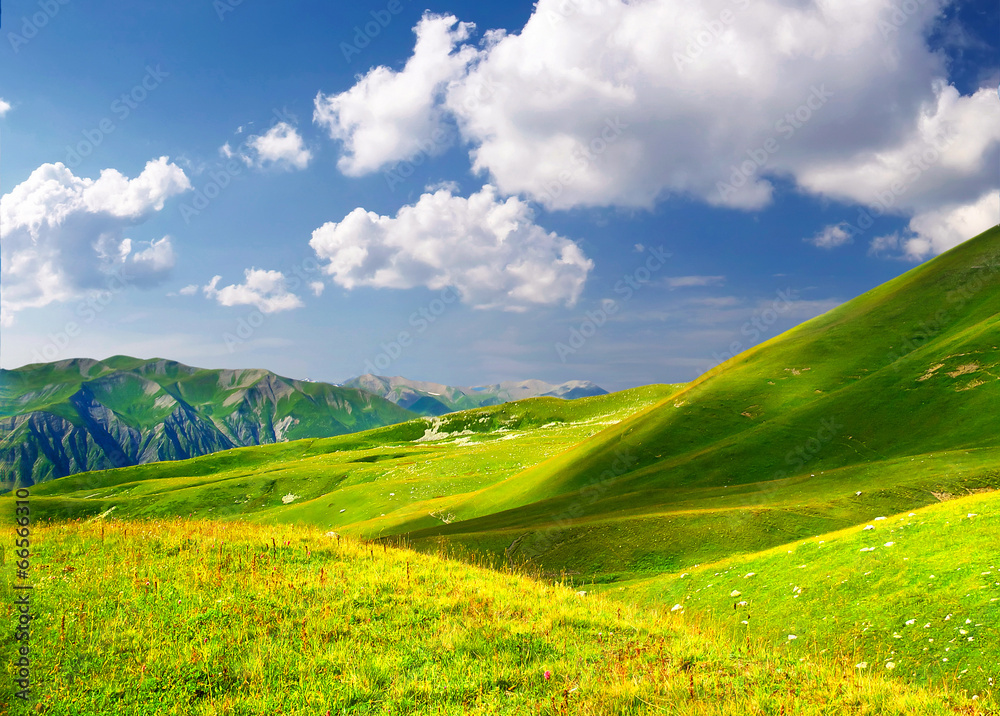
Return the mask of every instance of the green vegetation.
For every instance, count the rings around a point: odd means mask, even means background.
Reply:
[[[537,398],[433,418],[419,419],[379,429],[327,439],[307,440],[226,451],[186,461],[157,463],[101,472],[80,474],[34,486],[31,496],[37,512],[54,517],[92,516],[113,509],[115,518],[183,516],[225,518],[246,517],[255,521],[311,524],[365,536],[397,533],[413,526],[428,527],[450,519],[446,500],[458,494],[470,494],[506,479],[676,391],[679,386],[648,386],[614,394],[568,401],[556,398]],[[480,513],[469,510],[453,517],[461,520]]]
[[[0,371],[0,435],[0,487],[29,485],[83,471],[187,458],[237,446],[266,444],[299,438],[332,436],[405,421],[416,414],[364,391],[284,378],[264,370],[204,370],[161,359],[147,360],[118,356],[101,361],[77,359]]]
[[[896,279],[724,363],[650,409],[609,428],[570,450],[472,496],[477,504],[489,505],[491,515],[407,534],[413,545],[432,544],[441,537],[474,551],[512,554],[535,561],[550,570],[566,569],[607,578],[676,569],[740,552],[750,552],[930,503],[933,492],[954,492],[1000,485],[996,416],[1000,407],[1000,228],[994,228]],[[448,507],[460,515],[469,502],[457,500]]]
[[[861,670],[889,673],[914,683],[949,684],[976,694],[995,694],[1000,676],[1000,553],[1000,493],[992,492],[955,499],[898,515],[881,515],[868,523],[750,555],[738,556],[678,573],[607,587],[607,594],[627,602],[691,613],[736,644],[761,640],[787,655],[825,655]]]
[[[87,716],[157,714],[630,714],[663,713],[743,716],[747,714],[984,714],[991,706],[957,689],[931,691],[842,665],[779,650],[748,640],[732,644],[667,612],[623,606],[568,589],[417,553],[339,539],[316,529],[182,520],[139,522],[94,521],[55,524],[34,530],[34,569],[39,576],[34,594],[33,675],[36,690],[32,713]],[[9,662],[4,663],[0,703],[13,704]],[[7,653],[13,639],[5,634],[2,644]]]

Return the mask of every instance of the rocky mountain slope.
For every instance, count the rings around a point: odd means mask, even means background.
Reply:
[[[234,447],[266,444],[307,437],[328,437],[401,422],[415,417],[414,413],[380,397],[355,388],[288,379],[265,370],[205,370],[162,359],[147,360],[118,356],[104,360],[76,359],[0,371],[0,482],[3,486],[26,485],[84,471],[188,458]]]

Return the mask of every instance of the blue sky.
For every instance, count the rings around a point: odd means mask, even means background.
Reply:
[[[607,388],[690,380],[721,360],[863,292],[1000,221],[1000,116],[996,2],[857,3],[854,8],[788,0],[543,1],[532,3],[299,2],[275,5],[252,0],[115,3],[7,0],[0,30],[0,211],[3,368],[68,357],[161,356],[204,367],[264,367],[289,376],[336,382],[367,371],[463,385],[524,378],[593,380]]]

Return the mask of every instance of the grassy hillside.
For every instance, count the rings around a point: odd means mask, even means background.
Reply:
[[[680,386],[646,386],[614,394],[568,401],[556,398],[537,398],[437,417],[414,420],[384,428],[327,439],[307,440],[222,452],[187,461],[154,464],[76,475],[32,487],[34,506],[40,514],[56,517],[92,516],[114,508],[116,517],[200,516],[218,518],[244,517],[263,522],[301,522],[367,536],[396,533],[412,526],[426,527],[483,513],[444,511],[448,499],[503,481],[675,392]]]
[[[678,568],[741,551],[753,551],[931,502],[935,491],[957,492],[1000,484],[1000,440],[995,425],[1000,411],[1000,228],[995,228],[867,293],[724,363],[655,406],[510,479],[449,504],[456,513],[487,504],[491,515],[409,534],[415,544],[431,544],[441,536],[479,551],[514,553],[554,569],[562,567],[588,573],[653,571]]]
[[[996,693],[1000,672],[1000,552],[1000,493],[994,492],[955,499],[910,512],[880,516],[870,522],[751,555],[738,556],[669,575],[607,587],[608,594],[629,603],[670,609],[706,624],[737,642],[761,640],[793,656],[822,654],[847,661],[859,670],[892,674],[914,683],[953,683],[978,694]]]
[[[284,378],[263,370],[205,370],[159,359],[147,360],[118,356],[101,361],[78,359],[0,371],[0,486],[25,485],[89,470],[187,458],[237,446],[265,444],[306,437],[326,437],[401,422],[416,415],[384,399],[358,390]]]
[[[455,563],[439,557],[338,539],[316,529],[181,520],[140,522],[94,521],[36,527],[33,538],[33,714],[214,714],[678,714],[986,714],[993,706],[965,691],[939,688],[932,691],[817,657],[748,641],[733,645],[667,611],[638,609],[516,576]],[[12,704],[11,659],[3,658],[0,704]],[[13,610],[11,590],[3,580],[3,603]],[[0,640],[5,657],[13,645],[9,631]]]

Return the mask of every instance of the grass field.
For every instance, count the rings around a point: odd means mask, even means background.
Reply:
[[[520,576],[453,562],[441,557],[332,537],[319,529],[175,519],[166,521],[72,521],[34,528],[33,672],[36,688],[31,713],[90,715],[205,714],[729,714],[986,714],[992,707],[984,697],[943,684],[932,691],[800,650],[775,649],[765,640],[732,640],[708,626],[667,610],[636,607]],[[14,703],[9,672],[0,683],[0,703]],[[12,592],[4,581],[3,604],[12,605]],[[4,652],[13,647],[10,633],[3,635]]]
[[[911,512],[882,515],[867,523],[758,553],[701,565],[687,571],[605,587],[607,594],[628,603],[674,609],[680,614],[693,613],[737,643],[762,638],[774,648],[793,655],[828,655],[868,671],[890,673],[913,683],[954,684],[979,694],[995,694],[1000,677],[1000,586],[1000,493],[990,492],[953,499]]]

